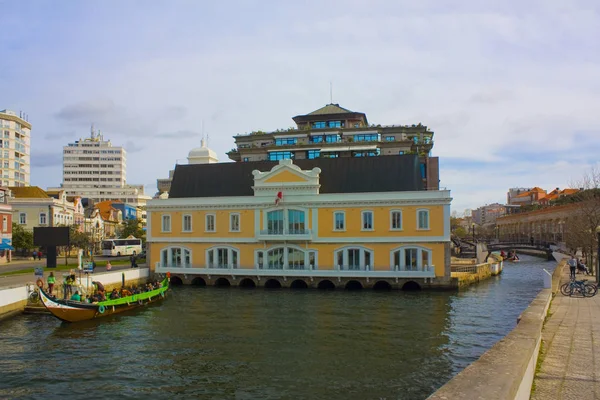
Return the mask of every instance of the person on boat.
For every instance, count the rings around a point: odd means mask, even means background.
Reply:
[[[102,283],[98,281],[92,281],[92,285],[93,284],[96,291],[99,292],[105,292],[105,289]]]
[[[71,276],[72,275],[67,275],[67,276],[65,279],[64,283],[65,291],[64,289],[65,297],[66,298],[73,294],[72,289],[72,285],[74,281]]]
[[[113,289],[110,295],[110,299],[112,300],[120,298],[119,294],[116,288],[113,288]]]
[[[78,291],[77,291],[71,296],[70,300],[75,301],[79,301],[79,302],[81,301],[81,297]]]
[[[53,290],[55,283],[55,277],[52,271],[50,274],[47,279],[48,287],[48,291],[49,295],[51,295],[53,294]]]
[[[570,278],[572,279],[576,279],[577,260],[576,259],[574,255],[571,255],[571,257],[568,261],[568,263],[570,271]]]

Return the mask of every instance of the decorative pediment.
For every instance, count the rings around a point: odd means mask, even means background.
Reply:
[[[295,195],[313,195],[319,193],[319,176],[321,172],[320,168],[314,168],[311,170],[303,170],[299,167],[293,164],[292,160],[280,160],[278,165],[275,166],[269,171],[262,172],[255,169],[252,173],[254,177],[254,185],[253,187],[255,196],[268,196],[275,197],[278,193],[283,192],[289,193]]]

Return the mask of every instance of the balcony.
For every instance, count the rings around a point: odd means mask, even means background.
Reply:
[[[299,277],[330,278],[347,278],[347,277],[376,279],[380,278],[384,279],[389,278],[435,278],[435,268],[432,266],[416,270],[405,267],[391,268],[389,270],[357,269],[340,269],[338,266],[333,269],[307,265],[302,268],[260,268],[257,266],[242,266],[240,267],[228,265],[210,265],[208,268],[204,265],[164,265],[159,262],[155,262],[155,273],[174,273],[194,275],[219,275],[242,276],[256,276],[263,277],[276,276]]]
[[[312,240],[312,232],[307,229],[274,229],[269,230],[261,230],[257,236],[257,240],[274,241],[290,240],[292,241],[296,240],[301,241]]]

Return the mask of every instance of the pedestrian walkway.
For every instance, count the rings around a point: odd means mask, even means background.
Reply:
[[[564,296],[559,291],[553,299],[546,322],[542,331],[542,349],[534,381],[534,387],[531,399],[539,400],[558,399],[600,399],[600,293],[592,298],[572,297]],[[561,276],[561,284],[569,281],[569,267],[564,267]],[[578,279],[582,279],[583,275],[578,275]],[[594,276],[587,279],[593,280]]]

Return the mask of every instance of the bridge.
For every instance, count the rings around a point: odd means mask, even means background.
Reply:
[[[548,260],[554,260],[552,246],[555,243],[547,242],[534,242],[533,244],[525,242],[505,242],[491,243],[488,241],[474,241],[467,239],[463,239],[453,236],[451,239],[455,247],[460,248],[459,256],[466,257],[475,257],[476,245],[483,243],[486,245],[488,252],[500,251],[503,250],[507,251],[514,250],[518,251],[519,250],[539,251],[545,253]]]

